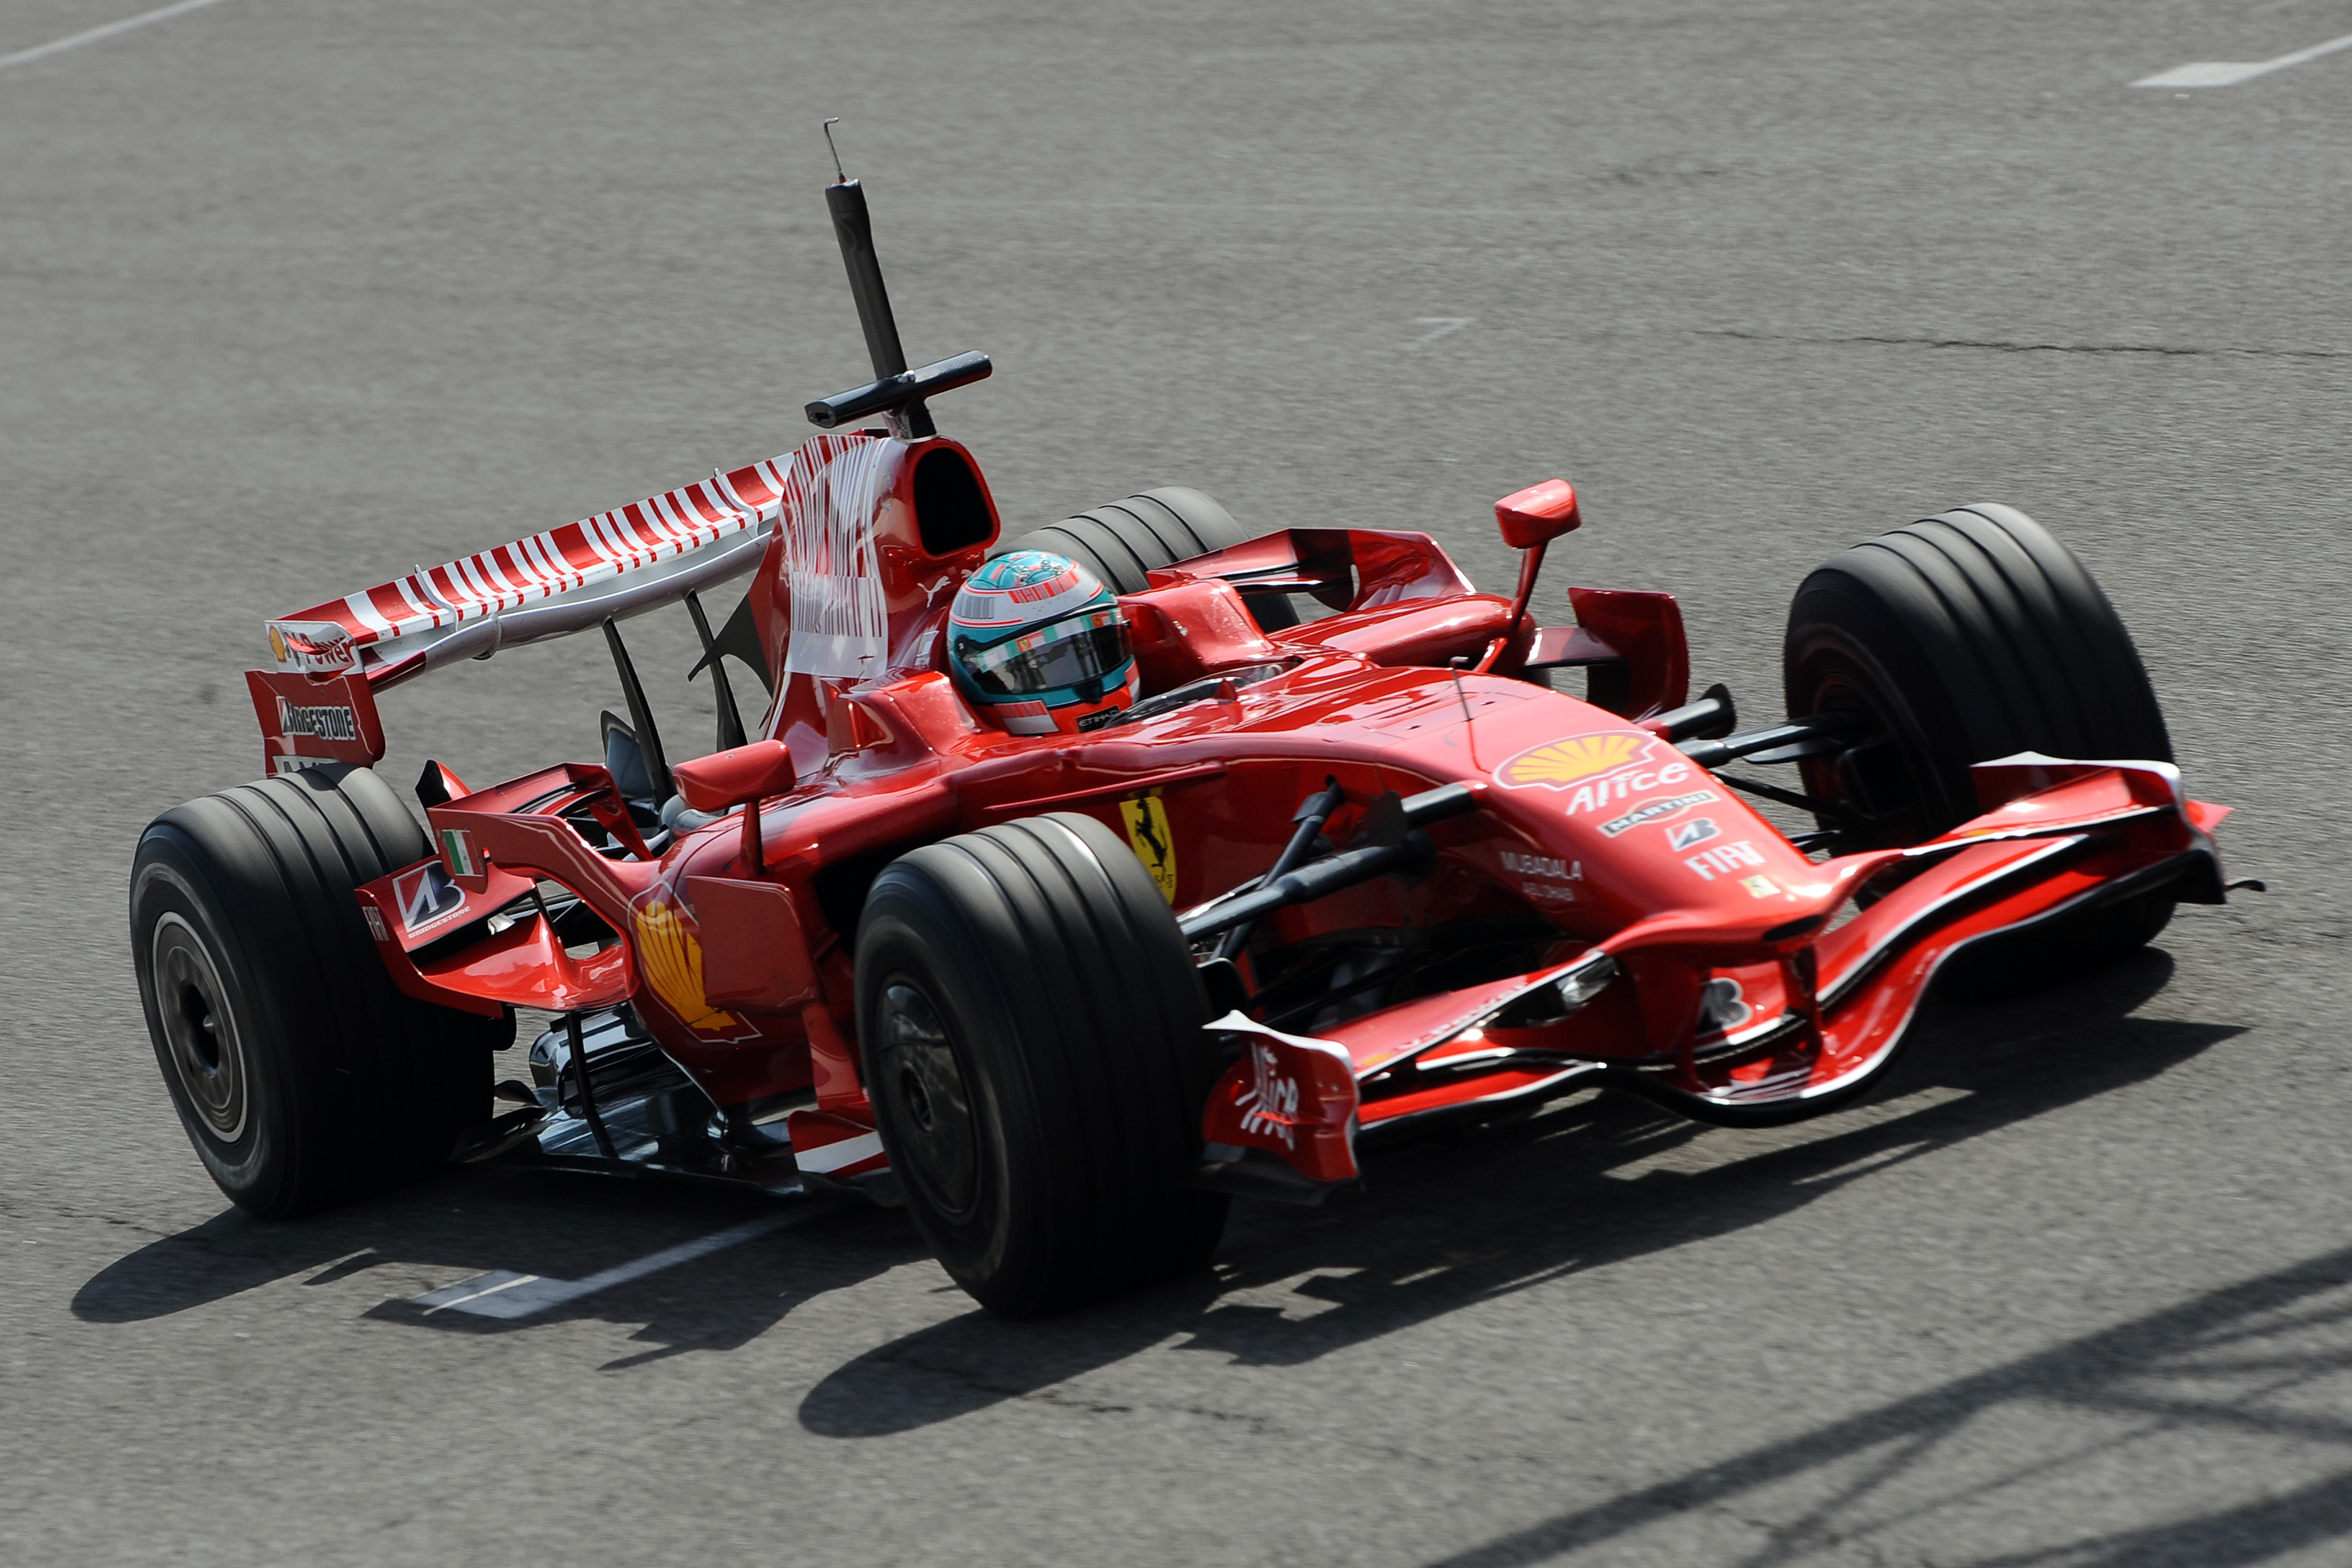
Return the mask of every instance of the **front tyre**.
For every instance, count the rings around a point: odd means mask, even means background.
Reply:
[[[511,1023],[420,1004],[394,989],[363,925],[353,890],[427,855],[425,833],[373,771],[330,768],[265,780],[184,804],[150,824],[135,854],[130,894],[133,958],[154,1052],[184,1128],[209,1174],[235,1203],[268,1218],[303,1214],[425,1173],[446,1160],[459,1132],[487,1113],[491,1048],[510,1038]]]
[[[986,1308],[1012,1318],[1039,1315],[1203,1266],[1222,1234],[1227,1199],[1181,1185],[1200,1158],[1199,1119],[1216,1070],[1191,954],[1165,901],[1126,843],[1097,821],[1060,813],[968,833],[903,855],[877,878],[864,908],[857,945],[858,1028],[865,1079],[879,1133],[915,1221],[948,1273]]]
[[[1784,680],[1789,714],[1842,719],[1850,743],[1844,751],[1803,762],[1808,792],[1860,820],[1822,815],[1846,849],[1919,843],[1979,813],[1969,765],[2026,751],[2080,760],[2172,760],[2170,739],[2147,674],[2121,620],[2082,561],[2032,518],[2014,508],[1988,502],[1925,519],[1843,551],[1805,578],[1791,604],[1784,645]],[[2077,934],[2103,955],[2150,941],[2169,919],[2173,902],[2159,891],[2098,912]]]

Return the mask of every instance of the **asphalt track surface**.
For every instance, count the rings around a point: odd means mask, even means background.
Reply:
[[[1622,3],[1308,5],[226,1],[0,71],[0,730],[11,810],[0,890],[0,1559],[12,1563],[555,1563],[2111,1565],[2352,1563],[2352,1074],[2346,1071],[2347,444],[2352,324],[2344,287],[2352,52],[2193,94],[2126,85],[2186,61],[2268,59],[2352,31],[2344,4]],[[2032,989],[2004,971],[1937,1003],[1896,1081],[1868,1107],[1772,1134],[1699,1130],[1614,1098],[1380,1160],[1365,1190],[1315,1211],[1240,1209],[1213,1275],[1047,1322],[997,1323],[948,1285],[900,1214],[836,1208],[506,1323],[423,1312],[410,1298],[494,1269],[579,1281],[776,1211],[705,1194],[480,1168],[304,1224],[262,1226],[225,1207],[173,1121],[138,1017],[122,911],[131,845],[152,814],[256,770],[242,681],[265,617],[790,447],[801,402],[866,373],[822,204],[824,114],[866,181],[910,351],[989,350],[1000,371],[937,411],[982,457],[1008,521],[1029,525],[1157,483],[1200,485],[1254,526],[1348,520],[1433,530],[1488,584],[1508,580],[1488,502],[1553,473],[1578,482],[1588,519],[1551,577],[1681,593],[1699,670],[1770,717],[1786,597],[1835,548],[1950,504],[2002,498],[2039,515],[2089,559],[2140,639],[2197,792],[2238,806],[2224,847],[2270,894],[2184,912],[2154,949],[2113,971]],[[396,782],[430,750],[475,780],[591,751],[612,678],[599,648],[509,653],[387,698]],[[137,0],[11,0],[0,56],[131,16]],[[675,734],[698,733],[682,615],[635,633]]]

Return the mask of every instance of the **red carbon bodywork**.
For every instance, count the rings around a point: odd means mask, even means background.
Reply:
[[[1212,1160],[1264,1150],[1317,1183],[1351,1177],[1357,1131],[1591,1081],[1626,1083],[1719,1120],[1796,1115],[1865,1081],[1893,1051],[1939,962],[1963,943],[2161,876],[2220,889],[2209,833],[2223,811],[2188,801],[2162,765],[1984,765],[1985,815],[1927,845],[1815,862],[1641,720],[1685,700],[1689,674],[1679,609],[1670,594],[1570,589],[1578,627],[1545,627],[1471,584],[1426,535],[1360,529],[1293,528],[1159,572],[1124,603],[1147,695],[1234,675],[1191,705],[1087,735],[1013,736],[976,722],[940,668],[940,632],[954,589],[995,536],[927,549],[906,476],[937,441],[910,447],[877,523],[888,667],[861,682],[784,675],[762,727],[767,752],[711,762],[688,798],[713,803],[787,789],[688,832],[657,856],[600,853],[565,816],[583,814],[641,852],[644,844],[604,768],[567,763],[429,808],[441,856],[361,890],[389,972],[414,997],[480,1011],[630,1005],[664,1050],[723,1106],[813,1088],[816,1109],[794,1116],[794,1145],[834,1147],[837,1173],[879,1166],[855,1047],[854,909],[865,881],[891,856],[940,837],[1036,812],[1083,811],[1138,843],[1136,820],[1164,816],[1170,854],[1153,867],[1181,913],[1265,872],[1288,837],[1297,804],[1334,779],[1346,796],[1325,836],[1345,845],[1377,800],[1462,782],[1478,791],[1478,809],[1431,827],[1436,859],[1423,873],[1381,878],[1265,916],[1259,938],[1284,948],[1327,934],[1534,916],[1558,934],[1537,967],[1285,1036],[1237,1021],[1238,1057],[1202,1110]],[[274,755],[383,748],[362,677],[269,674],[253,685]],[[528,900],[541,881],[574,893],[620,940],[570,952]],[[791,636],[780,531],[750,590],[761,638],[779,670]],[[1612,660],[1615,697],[1602,708],[1524,679],[1528,663]],[[1282,631],[1261,631],[1234,584],[1313,595],[1336,612]],[[1558,1017],[1513,1023],[1513,1013],[1600,956],[1616,977]],[[279,713],[336,701],[353,709],[352,741],[287,736]]]

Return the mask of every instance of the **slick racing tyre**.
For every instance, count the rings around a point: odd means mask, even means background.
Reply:
[[[1202,1029],[1205,1008],[1188,947],[1164,899],[1127,843],[1092,818],[1059,813],[1015,821],[918,849],[892,862],[874,883],[861,918],[856,956],[857,1017],[865,1077],[879,1133],[912,1216],[950,1276],[986,1307],[1010,1318],[1038,1315],[1203,1266],[1221,1236],[1228,1200],[1180,1184],[1201,1158],[1200,1116],[1218,1065]]]
[[[1846,719],[1848,749],[1803,762],[1807,792],[1861,815],[1859,831],[1824,815],[1823,828],[1843,827],[1842,849],[1906,844],[1927,840],[1979,813],[1969,765],[2029,750],[2065,758],[2171,761],[2171,745],[2149,678],[2118,615],[2078,558],[2022,511],[1986,503],[1929,517],[1842,552],[1804,579],[1792,601],[1783,651],[1788,713]],[[2103,950],[2132,947],[2151,939],[2170,917],[2172,901],[2158,893],[2099,912],[2081,934]]]
[[[488,1114],[493,1047],[511,1040],[511,1019],[488,1019],[418,1003],[395,990],[367,932],[352,890],[428,855],[426,836],[388,787],[369,769],[316,768],[227,790],[169,810],[147,828],[135,854],[130,895],[133,956],[148,1027],[171,1097],[205,1166],[233,1202],[265,1218],[293,1217],[414,1177],[446,1160],[458,1132]]]
[[[1243,542],[1250,536],[1220,504],[1202,491],[1185,486],[1164,486],[1135,495],[1029,532],[993,549],[992,555],[1016,549],[1040,549],[1061,555],[1086,568],[1117,594],[1137,593],[1149,588],[1148,572]],[[1277,592],[1248,595],[1250,612],[1264,630],[1275,630],[1297,624],[1297,614],[1286,598]]]

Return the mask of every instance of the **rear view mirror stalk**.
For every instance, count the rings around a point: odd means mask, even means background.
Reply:
[[[1475,673],[1488,673],[1516,638],[1524,622],[1549,542],[1580,526],[1578,499],[1571,485],[1555,477],[1515,493],[1495,503],[1498,526],[1506,543],[1522,551],[1521,569],[1509,618],[1502,635],[1490,643],[1475,667]]]

